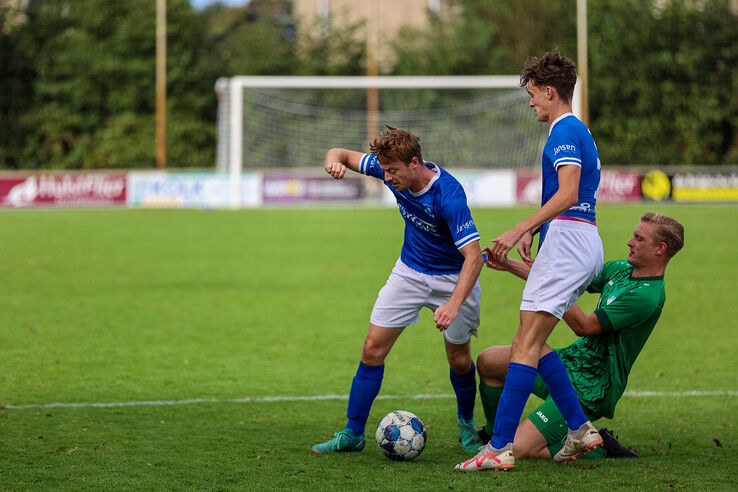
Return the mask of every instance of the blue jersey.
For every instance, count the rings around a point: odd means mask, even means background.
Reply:
[[[384,181],[384,172],[381,168],[377,156],[373,154],[364,154],[360,162],[359,172],[382,180],[396,198],[399,210],[405,222],[404,240],[401,252],[401,261],[418,272],[435,275],[460,273],[465,257],[458,251],[473,241],[479,241],[480,237],[467,204],[465,193],[460,183],[446,171],[431,162],[424,164],[437,174],[422,191],[416,193],[408,189],[399,192],[392,184]]]
[[[543,151],[542,162],[542,195],[541,206],[545,205],[559,189],[557,169],[562,165],[575,165],[580,167],[581,171],[577,204],[560,215],[578,220],[585,220],[594,223],[595,217],[596,195],[600,180],[601,166],[597,148],[589,129],[575,116],[571,113],[566,113],[555,120],[550,127],[549,135]],[[545,223],[541,226],[539,244],[543,242],[549,223]]]

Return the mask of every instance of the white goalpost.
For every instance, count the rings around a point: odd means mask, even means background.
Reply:
[[[518,169],[536,166],[545,137],[545,127],[537,123],[530,113],[527,93],[519,85],[519,76],[382,76],[376,77],[328,76],[240,76],[219,79],[216,84],[218,99],[218,128],[217,171],[229,174],[230,206],[240,207],[242,173],[246,170],[297,168],[316,168],[328,148],[339,147],[366,150],[370,135],[375,135],[386,125],[407,129],[419,135],[426,159],[455,168],[494,169]],[[367,95],[372,91],[380,97],[378,107],[367,109]]]

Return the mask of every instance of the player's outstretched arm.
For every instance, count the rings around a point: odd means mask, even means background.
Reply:
[[[355,172],[359,172],[360,162],[363,154],[359,152],[340,148],[334,148],[329,150],[326,154],[324,162],[324,167],[326,172],[336,179],[343,179],[347,169],[350,169]]]
[[[496,256],[506,256],[511,249],[515,246],[525,233],[533,230],[545,222],[564,212],[577,203],[579,183],[581,172],[580,167],[573,165],[561,165],[558,170],[559,189],[546,204],[526,219],[493,240],[492,254]]]
[[[473,241],[460,249],[459,251],[464,257],[464,262],[455,288],[447,302],[437,308],[434,314],[434,318],[438,329],[442,331],[447,329],[457,316],[461,306],[470,294],[477,281],[483,265],[483,263],[479,241]]]
[[[599,334],[604,331],[597,315],[593,312],[588,315],[584,313],[582,309],[574,303],[564,314],[563,319],[577,336],[590,336]]]
[[[493,256],[491,247],[487,246],[482,250],[487,254],[486,265],[488,268],[500,271],[506,271],[524,280],[527,279],[532,267],[523,261],[516,260],[501,256]]]

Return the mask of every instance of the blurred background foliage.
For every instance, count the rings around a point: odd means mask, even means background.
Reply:
[[[155,97],[155,2],[151,0],[30,0],[22,19],[0,0],[0,169],[39,168],[129,168],[154,167]],[[606,165],[707,165],[738,164],[738,17],[730,0],[589,0],[588,7],[590,124]],[[239,75],[362,75],[366,73],[366,37],[364,24],[329,26],[299,26],[292,17],[290,0],[253,0],[236,8],[216,3],[198,11],[186,0],[168,0],[168,136],[168,166],[173,167],[213,167],[215,156],[217,98],[213,89],[217,77]],[[558,47],[564,55],[576,59],[575,0],[452,0],[455,16],[431,16],[427,30],[406,29],[393,39],[381,40],[392,45],[395,57],[380,64],[384,75],[478,75],[518,73],[527,57]]]

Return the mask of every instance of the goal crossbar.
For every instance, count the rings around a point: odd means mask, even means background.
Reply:
[[[518,86],[520,79],[517,75],[501,75],[498,76],[343,76],[236,76],[229,79],[232,88],[238,87],[245,88],[266,88],[335,89],[365,89],[369,88],[390,89],[449,89],[482,88],[493,89],[508,88]]]
[[[228,123],[227,165],[230,185],[229,191],[231,208],[239,208],[241,203],[241,175],[243,167],[243,90],[251,88],[318,89],[506,89],[519,88],[520,79],[519,75],[495,75],[491,76],[310,76],[235,76],[231,78],[222,78],[217,81],[215,89],[219,96],[225,104],[220,103],[228,115],[223,115]]]

